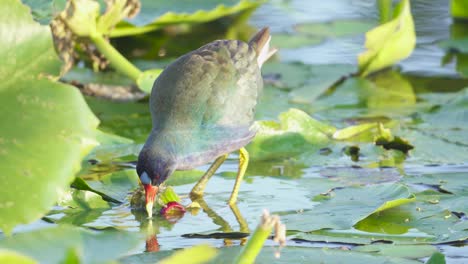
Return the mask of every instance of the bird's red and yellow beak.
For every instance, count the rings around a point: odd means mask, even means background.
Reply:
[[[155,197],[158,191],[158,187],[154,186],[153,186],[150,184],[144,184],[145,194],[145,198],[146,210],[148,214],[148,217],[151,218],[152,216],[153,208]]]

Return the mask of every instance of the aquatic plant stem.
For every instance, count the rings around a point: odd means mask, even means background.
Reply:
[[[392,8],[392,0],[379,0],[377,1],[378,7],[380,20],[380,24],[383,24],[391,20],[393,11]]]
[[[285,226],[280,222],[279,217],[275,215],[271,216],[268,212],[265,211],[262,216],[260,223],[254,232],[249,239],[247,243],[233,262],[235,264],[250,264],[254,263],[257,256],[260,252],[266,240],[270,235],[274,227],[275,229],[275,236],[274,241],[278,241],[282,247],[285,242]]]
[[[135,82],[137,81],[142,72],[130,62],[118,51],[108,42],[104,38],[100,33],[95,33],[90,35],[90,38],[96,46],[99,51],[101,52],[110,63],[114,69],[130,78]]]

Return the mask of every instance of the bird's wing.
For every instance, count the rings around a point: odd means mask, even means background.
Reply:
[[[150,102],[153,119],[153,129],[190,130],[200,130],[218,127],[248,127],[253,123],[254,111],[258,97],[263,85],[259,67],[256,60],[256,51],[246,43],[240,41],[226,40],[219,40],[206,45],[178,59],[164,70],[154,84]]]

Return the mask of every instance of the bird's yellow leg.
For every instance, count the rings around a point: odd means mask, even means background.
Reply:
[[[216,171],[223,163],[227,158],[229,154],[225,154],[217,158],[214,162],[197,183],[192,189],[190,193],[190,197],[192,200],[196,200],[203,196],[206,185],[210,178],[214,175]]]
[[[242,147],[239,151],[239,165],[238,172],[234,186],[234,187],[228,202],[231,205],[236,203],[238,194],[240,187],[242,181],[248,166],[249,159],[249,155],[246,149]]]

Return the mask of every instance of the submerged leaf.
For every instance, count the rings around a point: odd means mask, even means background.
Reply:
[[[362,76],[366,76],[373,72],[380,70],[408,57],[412,52],[415,47],[416,39],[414,24],[410,8],[410,0],[402,0],[395,8],[392,20],[371,30],[366,35],[366,51],[358,56],[359,74]]]

